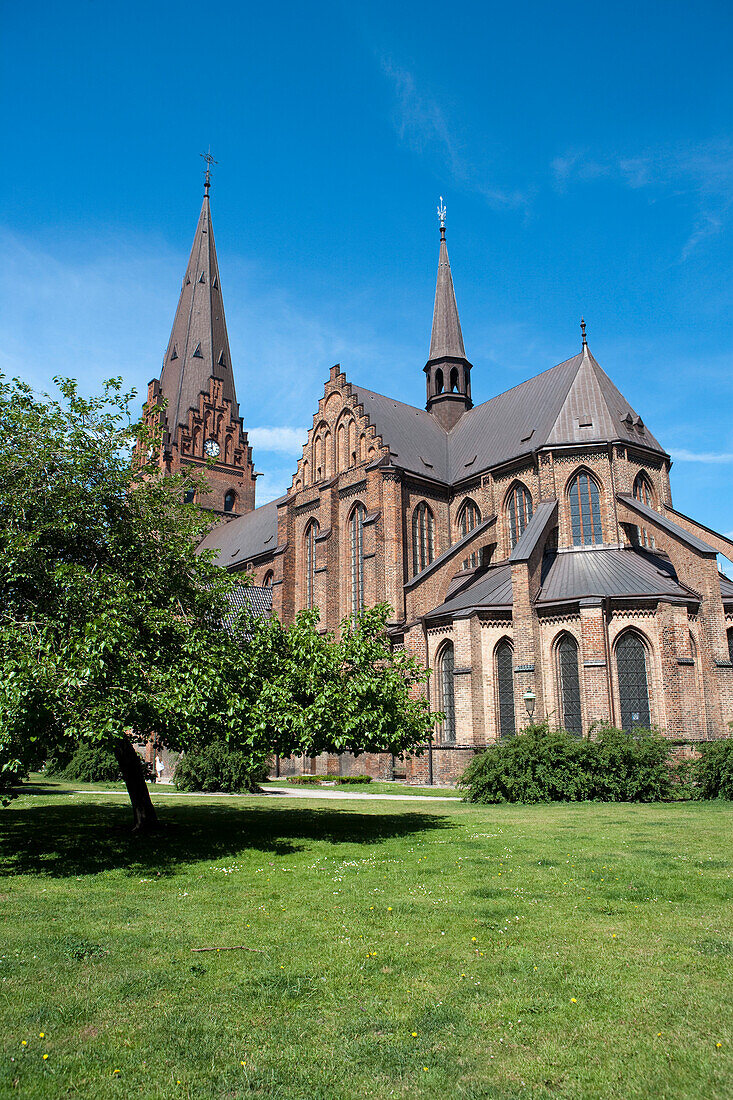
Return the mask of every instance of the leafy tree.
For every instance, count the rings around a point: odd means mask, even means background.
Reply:
[[[405,653],[392,653],[384,632],[386,608],[372,610],[337,643],[317,632],[317,615],[304,612],[290,627],[245,616],[233,631],[221,628],[233,587],[241,582],[195,550],[212,517],[184,500],[187,488],[205,488],[205,480],[193,471],[164,478],[151,462],[143,472],[133,457],[159,441],[129,416],[134,393],[124,393],[119,378],[108,382],[99,398],[82,398],[74,381],[55,379],[61,398],[37,397],[26,384],[0,380],[0,792],[5,794],[33,761],[65,745],[94,744],[114,752],[130,796],[137,830],[155,827],[157,819],[130,734],[153,735],[174,751],[219,740],[259,758],[266,752],[401,751],[425,741],[432,721],[425,701],[413,692],[425,673]]]

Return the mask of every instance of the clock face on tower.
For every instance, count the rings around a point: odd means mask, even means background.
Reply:
[[[220,453],[220,447],[216,440],[209,438],[204,442],[204,452],[207,457],[214,458],[218,457]]]

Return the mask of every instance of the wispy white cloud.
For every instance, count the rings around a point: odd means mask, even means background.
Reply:
[[[709,464],[722,464],[733,463],[733,452],[694,452],[684,449],[673,449],[669,452],[673,460],[683,462],[691,462]]]
[[[727,139],[721,141],[646,150],[634,155],[599,155],[588,149],[571,150],[554,158],[550,166],[556,188],[563,192],[574,183],[591,183],[601,180],[614,180],[634,190],[648,189],[653,201],[662,194],[689,198],[693,204],[692,223],[679,257],[684,261],[704,241],[717,235],[725,228],[733,203],[733,142]]]
[[[248,429],[248,438],[251,445],[264,451],[282,453],[298,457],[301,453],[301,449],[307,438],[307,429],[303,428],[279,427],[254,427]]]
[[[460,126],[447,107],[442,105],[434,96],[419,86],[412,72],[395,64],[387,58],[381,58],[382,70],[392,86],[395,99],[395,126],[400,139],[417,153],[437,152],[446,165],[453,180],[483,196],[490,205],[497,208],[527,208],[532,195],[518,189],[503,189],[494,183],[496,169],[487,159],[477,161],[468,151],[469,143],[463,139]],[[470,147],[475,149],[480,143],[472,141]]]

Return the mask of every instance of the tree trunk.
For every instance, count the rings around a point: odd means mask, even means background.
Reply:
[[[134,819],[133,833],[141,833],[153,831],[160,827],[156,812],[151,800],[144,774],[141,760],[129,739],[126,737],[114,746],[114,753],[121,770],[132,806]]]

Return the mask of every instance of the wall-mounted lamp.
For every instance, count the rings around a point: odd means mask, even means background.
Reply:
[[[531,721],[534,713],[536,698],[535,693],[529,690],[524,693],[523,698],[528,716]]]

